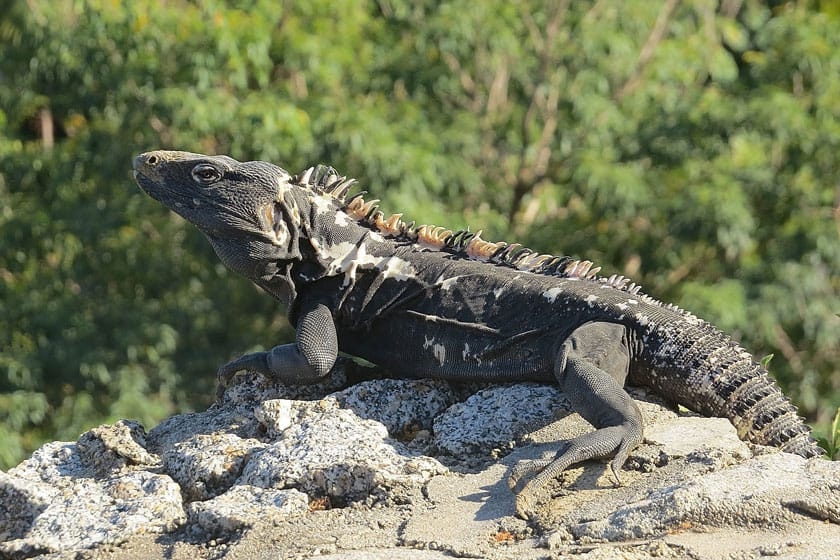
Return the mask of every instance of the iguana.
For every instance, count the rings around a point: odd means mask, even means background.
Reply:
[[[296,342],[243,356],[219,368],[218,376],[221,393],[238,371],[252,370],[287,383],[310,383],[324,378],[335,364],[339,350],[404,375],[455,380],[556,381],[583,418],[596,430],[562,443],[554,459],[520,463],[513,468],[508,481],[513,490],[525,475],[534,475],[517,494],[516,509],[525,517],[539,490],[570,465],[595,458],[613,457],[610,465],[614,478],[643,436],[642,415],[623,385],[646,385],[667,400],[706,415],[728,417],[742,439],[811,458],[823,454],[794,407],[752,355],[715,327],[678,307],[656,301],[622,276],[601,277],[591,262],[537,253],[520,245],[486,241],[479,233],[405,222],[400,213],[386,217],[376,203],[348,193],[354,182],[321,165],[295,176],[270,163],[174,151],[152,151],[134,158],[134,176],[141,189],[199,228],[224,264],[255,283],[288,307],[289,320],[296,330]]]

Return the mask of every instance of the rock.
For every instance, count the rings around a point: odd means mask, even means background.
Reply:
[[[231,488],[238,478],[245,464],[253,453],[266,447],[254,438],[242,438],[234,434],[226,433],[213,433],[211,434],[197,434],[185,441],[177,443],[162,454],[164,470],[179,484],[185,501],[207,500],[219,495]]]
[[[145,448],[145,430],[141,424],[135,421],[121,420],[112,425],[102,425],[81,435],[77,443],[78,451],[83,462],[91,468],[97,476],[104,476],[113,471],[120,471],[131,465],[143,465],[154,466],[159,464],[159,459],[149,453]]]
[[[44,512],[59,492],[56,488],[46,483],[0,472],[0,541],[7,541],[23,538],[32,526],[40,514]]]
[[[618,508],[603,518],[570,526],[571,533],[578,539],[615,541],[656,536],[685,527],[731,527],[782,526],[794,523],[800,514],[786,504],[797,502],[810,513],[818,511],[826,512],[824,518],[830,521],[840,506],[840,493],[817,493],[832,484],[837,485],[838,468],[826,469],[814,466],[820,459],[810,461],[788,453],[772,452],[751,459],[739,465],[712,472],[704,476],[654,490],[646,498]]]
[[[432,458],[415,455],[398,442],[389,438],[386,427],[376,422],[359,418],[354,412],[340,407],[333,397],[316,402],[274,400],[260,405],[258,415],[266,425],[270,434],[275,434],[276,441],[254,456],[243,471],[240,482],[264,488],[299,488],[311,496],[327,496],[335,503],[363,500],[375,492],[384,489],[423,484],[433,476],[446,472],[446,468]]]
[[[655,444],[661,451],[673,457],[684,457],[702,450],[716,450],[718,454],[727,454],[740,459],[745,459],[751,456],[748,445],[739,439],[733,425],[727,420],[723,418],[708,418],[687,416],[668,420],[651,425],[645,432],[645,440],[649,443]]]
[[[198,557],[305,557],[330,553],[337,558],[360,558],[367,554],[411,558],[463,556],[528,560],[547,557],[606,558],[700,558],[777,556],[781,558],[828,557],[840,547],[840,463],[808,459],[741,443],[728,421],[680,414],[635,391],[645,421],[645,442],[630,454],[617,487],[604,461],[590,461],[570,468],[533,504],[535,515],[526,522],[515,516],[514,498],[505,481],[512,464],[555,454],[559,440],[578,435],[592,428],[569,408],[562,393],[554,386],[529,383],[484,387],[467,398],[441,380],[370,380],[335,393],[337,379],[298,394],[263,379],[248,379],[207,411],[173,416],[146,433],[137,422],[122,421],[85,432],[76,443],[56,442],[44,445],[27,460],[0,477],[0,557],[22,558],[58,552],[58,557],[192,559]],[[451,472],[429,453],[434,451],[460,472]]]
[[[291,400],[317,400],[332,392],[338,391],[346,386],[347,378],[347,369],[353,367],[352,360],[340,356],[335,366],[319,383],[296,385],[284,384],[276,380],[268,379],[261,375],[253,372],[243,372],[237,375],[233,384],[227,387],[222,398],[223,407],[238,406],[252,407],[255,403],[266,400],[284,399]]]
[[[199,526],[210,535],[221,535],[252,526],[259,523],[277,523],[290,517],[309,512],[309,501],[307,495],[295,489],[285,490],[264,489],[246,485],[237,485],[220,496],[204,501],[190,503],[187,508],[190,522]]]
[[[530,429],[537,428],[554,420],[559,416],[570,413],[570,406],[563,393],[554,386],[531,383],[520,383],[511,385],[497,386],[481,390],[461,403],[454,405],[434,420],[434,443],[442,452],[458,457],[473,455],[489,456],[500,451],[507,452],[513,448],[517,440]]]
[[[342,407],[350,409],[360,418],[374,420],[384,425],[391,437],[401,440],[411,440],[420,430],[431,430],[436,417],[453,405],[457,400],[455,392],[446,381],[431,379],[407,380],[384,379],[359,383],[332,395]]]
[[[147,450],[153,454],[162,455],[176,444],[190,440],[197,434],[209,434],[230,433],[244,439],[252,438],[258,439],[264,435],[264,428],[254,416],[254,408],[258,400],[248,404],[219,406],[214,405],[205,411],[188,413],[176,415],[166,419],[157,426],[148,431],[146,438]]]
[[[0,556],[25,557],[42,553],[84,549],[103,544],[119,543],[137,533],[161,533],[175,530],[186,521],[179,488],[170,477],[143,470],[116,473],[102,480],[90,477],[91,469],[83,463],[77,444],[54,442],[39,449],[32,458],[0,477],[0,494],[4,506],[3,517],[0,521],[0,533],[6,542],[0,543]]]

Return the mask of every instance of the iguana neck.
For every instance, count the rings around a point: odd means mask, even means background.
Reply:
[[[392,242],[376,231],[359,223],[347,214],[339,201],[306,188],[287,187],[273,209],[273,221],[298,234],[293,250],[286,249],[299,257],[291,260],[272,259],[272,244],[252,241],[242,257],[241,245],[228,244],[210,239],[218,254],[229,267],[245,275],[280,300],[293,308],[299,287],[330,277],[343,277],[342,286],[348,289],[354,285],[359,275],[370,272],[388,277],[408,278],[415,276],[415,270],[408,261],[395,257]]]

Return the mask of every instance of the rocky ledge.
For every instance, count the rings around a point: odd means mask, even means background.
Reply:
[[[429,559],[450,557],[519,558],[755,558],[768,555],[784,558],[833,557],[840,545],[840,463],[800,457],[742,443],[728,422],[674,411],[642,392],[633,393],[646,419],[646,441],[631,456],[616,487],[605,463],[591,462],[566,471],[529,522],[515,516],[513,496],[506,485],[507,470],[518,461],[551,455],[555,441],[592,429],[570,409],[564,395],[553,386],[526,383],[468,388],[434,380],[368,380],[341,390],[341,375],[320,386],[285,389],[254,378],[230,388],[223,402],[203,412],[173,416],[149,431],[127,419],[87,431],[75,442],[51,442],[0,477],[0,557],[99,558],[295,557]]]

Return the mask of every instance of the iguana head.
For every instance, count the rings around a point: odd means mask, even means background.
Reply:
[[[290,185],[291,175],[280,167],[263,161],[241,162],[226,156],[211,156],[179,151],[154,151],[138,155],[133,161],[135,180],[142,190],[199,228],[207,237],[221,259],[226,265],[268,289],[281,299],[288,299],[290,294],[277,292],[282,286],[269,287],[279,279],[285,280],[282,284],[289,284],[288,269],[292,262],[300,259],[299,238],[300,215]]]

